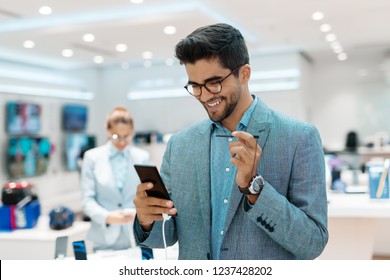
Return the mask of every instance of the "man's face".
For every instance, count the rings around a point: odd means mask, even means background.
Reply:
[[[216,122],[221,122],[227,119],[235,109],[241,97],[241,88],[237,76],[236,78],[233,74],[221,82],[222,88],[221,93],[214,94],[210,92],[203,86],[201,88],[201,96],[196,97],[201,103],[208,113],[210,119]],[[195,85],[203,85],[207,83],[217,82],[223,79],[231,73],[231,69],[223,68],[217,60],[200,60],[192,64],[186,64],[185,66],[189,79],[189,83]]]

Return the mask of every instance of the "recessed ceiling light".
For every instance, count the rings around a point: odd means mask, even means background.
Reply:
[[[146,68],[150,68],[152,65],[152,61],[148,60],[145,60],[143,63],[144,67]]]
[[[338,41],[334,41],[330,43],[330,45],[334,52],[335,53],[337,54],[342,52],[344,51],[341,45]]]
[[[138,4],[143,3],[143,0],[130,0],[130,2],[134,4]]]
[[[126,52],[128,48],[129,47],[125,44],[120,43],[122,44],[117,44],[115,48],[117,50],[115,51],[122,52]]]
[[[332,33],[328,34],[326,36],[326,41],[331,42],[336,41],[337,39],[336,35]]]
[[[320,27],[321,32],[324,32],[325,33],[330,31],[331,30],[331,26],[328,24],[322,24]]]
[[[62,52],[62,56],[67,57],[72,57],[74,53],[73,50],[69,49],[63,49]]]
[[[330,46],[333,48],[337,48],[341,47],[341,45],[338,41],[334,41],[330,43]]]
[[[142,57],[145,59],[151,59],[153,57],[153,53],[150,51],[146,51],[142,53]]]
[[[312,19],[316,21],[322,20],[324,18],[324,14],[323,13],[319,11],[320,12],[316,12],[312,14]]]
[[[93,42],[95,40],[95,36],[93,34],[87,33],[89,34],[84,34],[83,36],[83,40],[86,42]]]
[[[35,42],[34,42],[30,40],[27,40],[23,42],[23,46],[26,48],[34,48],[35,46]]]
[[[333,50],[334,53],[339,54],[343,52],[344,51],[342,47],[340,46],[338,47],[334,47]]]
[[[167,26],[165,27],[164,28],[164,33],[170,35],[175,34],[177,30],[175,26]]]
[[[337,58],[339,59],[337,60],[343,61],[347,59],[348,58],[347,54],[343,52],[343,53],[338,54]]]
[[[97,64],[100,64],[104,62],[104,58],[101,56],[96,56],[93,58],[93,62]]]
[[[52,12],[52,8],[48,6],[43,6],[39,8],[39,13],[43,15],[50,15]]]

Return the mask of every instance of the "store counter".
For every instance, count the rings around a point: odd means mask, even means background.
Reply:
[[[377,234],[378,225],[382,220],[390,221],[390,199],[374,200],[370,199],[368,193],[362,194],[328,193],[328,217],[329,241],[324,251],[318,259],[348,259],[352,260],[363,259],[372,259],[374,251],[375,238]],[[73,254],[72,241],[81,240],[86,240],[86,235],[90,226],[89,222],[75,221],[72,227],[62,230],[52,230],[49,226],[49,218],[46,216],[41,216],[36,227],[31,229],[22,229],[9,232],[0,232],[0,259],[6,260],[19,259],[31,260],[36,259],[42,260],[49,259],[54,259],[56,238],[63,236],[68,236],[67,259],[74,259]],[[141,259],[140,247],[122,251],[112,251],[98,252],[92,255],[92,244],[87,243],[88,259],[119,258]],[[167,249],[167,258],[165,255],[165,250],[161,249],[154,250],[155,259],[177,259],[178,251],[177,245]],[[388,234],[390,239],[390,228]]]
[[[141,250],[138,246],[127,250],[111,251],[99,251],[93,254],[93,248],[92,243],[86,240],[86,236],[90,226],[90,222],[75,221],[71,227],[63,230],[52,230],[49,226],[49,217],[45,216],[40,216],[37,226],[31,229],[22,229],[9,232],[0,232],[0,259],[5,260],[53,260],[55,256],[56,238],[63,236],[68,236],[67,251],[67,256],[63,259],[68,260],[75,260],[72,245],[72,241],[82,240],[86,241],[87,255],[88,260],[111,259],[129,259],[142,260]],[[168,259],[173,260],[178,258],[178,244],[167,248],[167,250],[163,249],[153,249],[154,258],[160,260]]]
[[[142,255],[140,247],[134,247],[129,249],[123,250],[110,250],[98,251],[95,253],[87,253],[87,260],[95,260],[110,259],[108,260],[117,259],[142,260]],[[178,260],[178,245],[177,243],[173,246],[171,246],[166,249],[153,249],[153,253],[154,257],[153,259],[158,260]],[[65,260],[75,260],[75,257],[66,257]]]
[[[361,194],[328,193],[328,219],[329,241],[324,251],[318,259],[348,259],[352,260],[363,259],[367,260],[372,259],[374,251],[374,245],[378,222],[382,219],[390,219],[390,199],[371,199],[367,193]]]
[[[55,253],[55,245],[57,237],[68,236],[68,242],[67,255],[73,255],[72,241],[81,240],[85,240],[87,232],[90,226],[90,222],[75,221],[71,227],[61,230],[52,230],[49,226],[49,216],[40,216],[37,226],[31,229],[21,229],[8,232],[0,232],[0,259],[5,260],[30,260],[37,259],[39,260],[54,259]]]

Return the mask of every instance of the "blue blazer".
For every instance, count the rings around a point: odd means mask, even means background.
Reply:
[[[220,259],[313,259],[320,255],[328,241],[327,220],[327,206],[324,159],[323,150],[319,134],[314,126],[290,118],[272,110],[259,100],[246,131],[259,137],[259,144],[263,150],[257,171],[265,179],[266,183],[256,203],[248,209],[245,197],[235,187],[232,191],[225,227],[224,238],[222,242]],[[166,237],[168,246],[178,241],[179,249],[179,259],[210,259],[211,221],[210,176],[210,144],[211,120],[206,120],[174,135],[168,144],[161,169],[161,174],[179,214],[166,223]],[[163,248],[161,221],[155,223],[150,233],[142,232],[137,219],[134,227],[136,240],[144,246]]]
[[[133,200],[135,196],[136,188],[140,181],[138,176],[133,166],[135,164],[145,164],[149,162],[149,154],[145,151],[133,146],[128,147],[128,170],[126,183],[121,193],[115,182],[110,161],[110,147],[111,143],[106,143],[108,144],[86,151],[83,161],[81,178],[82,196],[82,204],[84,213],[91,218],[91,227],[87,235],[87,239],[92,241],[95,249],[124,249],[116,247],[121,230],[125,232],[125,236],[128,236],[130,244],[131,224],[116,224],[106,225],[106,220],[110,211],[127,208],[134,208]]]

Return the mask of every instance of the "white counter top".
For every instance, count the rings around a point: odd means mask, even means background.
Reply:
[[[329,218],[390,218],[390,199],[370,199],[369,195],[368,193],[360,194],[331,193],[328,193],[328,214]]]
[[[31,229],[20,229],[9,232],[0,232],[0,259],[11,260],[23,259],[26,260],[38,259],[42,260],[49,259],[54,259],[55,253],[55,246],[57,237],[64,236],[68,236],[69,239],[67,249],[68,255],[72,256],[73,254],[72,241],[81,240],[85,240],[87,232],[90,226],[90,222],[75,221],[71,227],[61,230],[52,230],[49,226],[49,216],[43,215],[39,218],[37,226]],[[87,245],[87,249],[92,249],[91,245]]]
[[[60,230],[54,230],[49,227],[49,216],[40,216],[36,227],[29,229],[20,229],[8,232],[0,232],[0,239],[3,240],[53,240],[55,241],[57,237],[62,236],[72,236],[79,233],[84,233],[88,230],[90,226],[90,222],[75,221],[72,226],[66,229]]]

